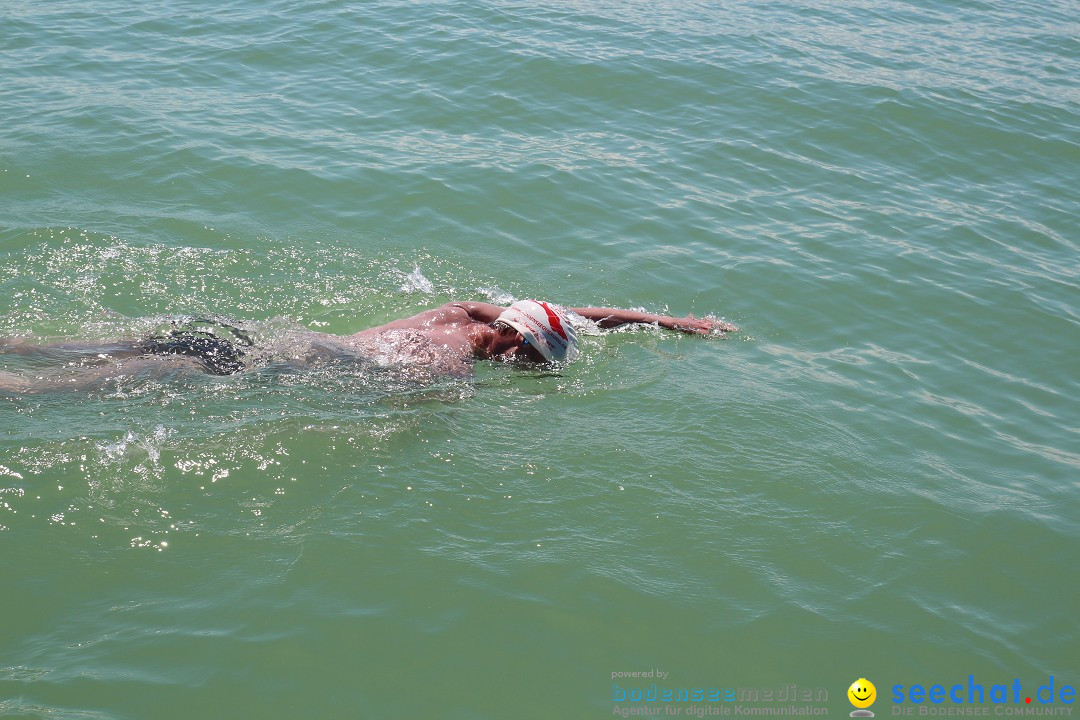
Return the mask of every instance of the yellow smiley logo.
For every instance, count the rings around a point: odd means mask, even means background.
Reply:
[[[848,697],[853,706],[861,709],[866,708],[873,704],[876,698],[876,688],[872,683],[864,678],[860,678],[850,685],[848,692]]]

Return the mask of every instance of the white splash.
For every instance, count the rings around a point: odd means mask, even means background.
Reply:
[[[421,292],[427,294],[433,294],[435,290],[433,283],[427,278],[423,274],[417,265],[411,273],[406,276],[401,288],[405,292]]]

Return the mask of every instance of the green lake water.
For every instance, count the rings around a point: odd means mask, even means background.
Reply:
[[[1080,204],[1080,7],[1073,1],[639,2],[141,2],[0,2],[0,335],[42,343],[132,337],[181,315],[226,318],[265,340],[302,328],[346,335],[453,299],[506,303],[519,298],[721,317],[742,328],[726,339],[680,336],[646,327],[585,337],[579,363],[531,371],[480,362],[473,377],[419,385],[361,367],[167,380],[125,376],[98,390],[0,396],[0,717],[94,720],[198,718],[605,718],[622,709],[703,713],[794,705],[845,718],[852,680],[874,681],[877,717],[928,706],[894,702],[894,686],[963,684],[964,702],[935,708],[1073,710],[1060,689],[1080,685]],[[773,689],[773,701],[619,701],[618,692],[670,688]],[[1021,683],[1020,702],[968,704],[968,686]],[[33,375],[48,361],[6,353],[0,370]],[[1034,696],[1052,677],[1058,697]],[[658,670],[667,677],[613,677]]]

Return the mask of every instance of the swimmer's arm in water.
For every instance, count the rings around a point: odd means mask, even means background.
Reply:
[[[569,308],[574,312],[596,323],[602,328],[608,329],[627,324],[655,324],[670,330],[675,330],[691,334],[708,334],[714,332],[734,332],[739,329],[730,323],[704,318],[695,318],[691,315],[682,318],[611,308]]]

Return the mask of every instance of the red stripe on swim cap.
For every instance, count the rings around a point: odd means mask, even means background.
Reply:
[[[545,311],[552,329],[568,343],[569,339],[562,325],[560,318],[556,312],[550,308],[546,302],[539,301],[538,303]]]

